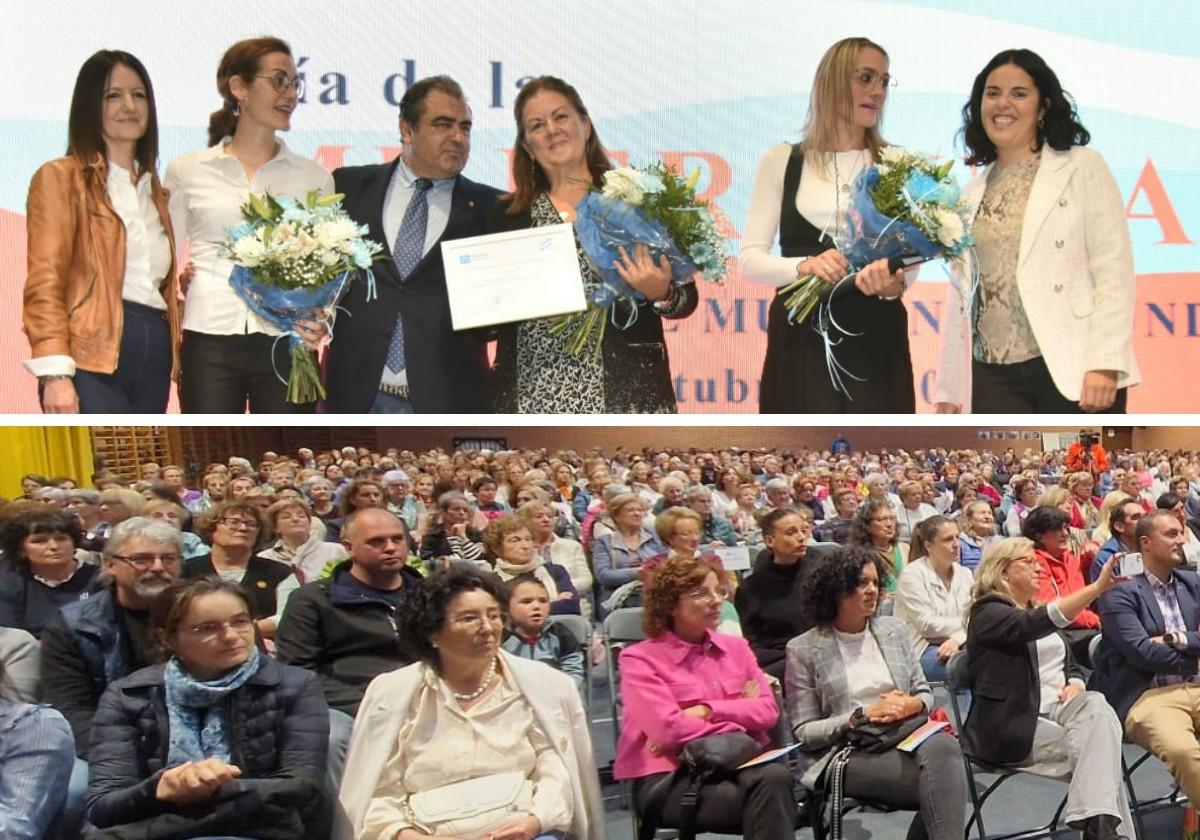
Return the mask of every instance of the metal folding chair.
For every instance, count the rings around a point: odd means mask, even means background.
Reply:
[[[626,647],[646,638],[642,626],[642,607],[637,607],[615,609],[609,613],[603,623],[606,675],[608,687],[613,737],[613,747],[615,752],[619,739],[622,703],[619,688],[619,654]],[[620,786],[620,803],[622,808],[629,807],[627,789],[623,782]]]
[[[972,808],[972,815],[967,824],[964,836],[970,837],[972,825],[976,827],[979,840],[1034,840],[1038,838],[1053,838],[1061,830],[1060,821],[1067,800],[1065,794],[1049,823],[1036,828],[1000,834],[988,834],[985,829],[982,810],[988,799],[1004,782],[1025,772],[1018,768],[993,764],[971,756],[963,743],[962,749],[968,794]],[[947,684],[955,727],[960,734],[963,730],[963,716],[959,701],[959,693],[971,689],[971,680],[966,650],[953,654],[947,665]],[[976,770],[997,777],[987,785],[976,778]]]
[[[578,642],[583,653],[584,665],[584,696],[585,708],[590,716],[592,697],[592,672],[591,649],[593,629],[590,621],[580,615],[564,614],[549,616],[550,622],[561,625],[568,629]]]
[[[1123,743],[1135,746],[1143,752],[1131,763],[1127,762],[1123,749],[1121,758],[1123,779],[1135,825],[1134,829],[1138,840],[1143,840],[1147,837],[1144,826],[1143,815],[1186,805],[1188,801],[1176,784],[1168,793],[1143,799],[1138,799],[1133,784],[1133,774],[1155,756],[1127,739],[1123,739]],[[1096,664],[1103,636],[1098,635],[1090,639],[1088,652],[1091,663]]]

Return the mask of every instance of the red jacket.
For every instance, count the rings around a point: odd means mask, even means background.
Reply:
[[[1080,568],[1079,559],[1069,550],[1064,551],[1061,557],[1057,558],[1038,548],[1035,555],[1042,567],[1042,574],[1037,598],[1040,603],[1047,603],[1077,591],[1087,585]],[[1100,629],[1100,620],[1098,614],[1089,608],[1085,608],[1069,626],[1073,628]]]

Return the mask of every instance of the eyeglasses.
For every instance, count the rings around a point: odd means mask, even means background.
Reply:
[[[690,591],[686,593],[688,598],[693,601],[701,603],[711,601],[715,601],[722,602],[727,599],[728,593],[725,589],[719,588],[714,590],[701,587]]]
[[[259,530],[259,524],[253,521],[239,518],[221,518],[216,521],[224,525],[231,530]]]
[[[226,629],[230,629],[239,634],[249,633],[254,628],[255,622],[250,616],[243,614],[234,617],[226,621],[218,621],[206,622],[187,628],[186,633],[201,641],[211,641],[223,634]]]
[[[895,516],[881,516],[877,517],[872,517],[869,522],[878,523],[895,523],[897,520]]]
[[[151,569],[156,561],[160,562],[164,567],[173,566],[181,562],[178,554],[171,553],[165,554],[140,553],[132,555],[109,555],[116,559],[120,560],[140,571]]]
[[[290,77],[282,72],[269,75],[258,75],[254,78],[260,78],[269,80],[273,89],[278,93],[283,94],[291,90],[295,91],[298,97],[303,97],[305,86],[303,77],[299,76]]]
[[[893,88],[898,84],[896,78],[889,74],[878,75],[874,70],[859,70],[853,72],[852,77],[855,82],[864,88],[869,89],[873,88],[878,81],[882,89]]]

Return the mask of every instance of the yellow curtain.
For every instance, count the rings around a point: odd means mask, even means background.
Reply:
[[[93,454],[89,427],[56,427],[19,426],[15,427],[0,427],[0,465],[0,496],[10,499],[22,495],[20,477],[33,472],[49,478],[62,476],[71,477],[81,486],[90,486],[90,478],[93,472]]]

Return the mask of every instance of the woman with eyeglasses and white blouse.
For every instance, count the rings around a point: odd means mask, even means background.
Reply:
[[[286,381],[292,365],[288,339],[278,340],[281,332],[253,313],[237,294],[228,280],[235,264],[220,255],[218,243],[225,238],[226,229],[243,223],[240,209],[251,193],[302,198],[311,190],[334,193],[333,177],[317,162],[292,152],[276,134],[290,129],[292,113],[302,98],[303,86],[288,44],[278,38],[265,37],[239,41],[226,51],[217,71],[217,87],[224,103],[210,117],[207,148],[178,157],[168,165],[165,178],[176,235],[190,242],[190,259],[182,279],[186,297],[183,319],[181,406],[185,413],[244,413],[248,405],[252,413],[301,413],[314,411],[315,403],[296,405],[286,400]],[[324,332],[321,326],[307,321],[297,329],[310,347],[316,347]]]

